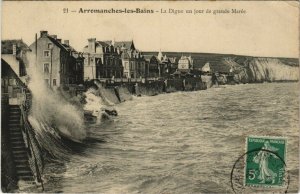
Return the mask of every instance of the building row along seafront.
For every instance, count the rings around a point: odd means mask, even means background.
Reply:
[[[182,77],[200,77],[201,74],[217,72],[227,74],[231,73],[231,67],[221,63],[217,64],[213,61],[207,61],[191,54],[187,53],[165,52],[149,52],[139,51],[135,46],[133,41],[104,41],[93,38],[89,38],[86,45],[81,52],[76,51],[71,45],[69,40],[62,40],[55,35],[51,35],[46,31],[41,31],[39,37],[29,46],[21,40],[2,40],[2,55],[1,59],[7,63],[21,79],[27,78],[27,68],[34,66],[40,71],[42,75],[41,79],[52,88],[82,84],[86,81],[96,79],[103,81],[110,80],[135,81],[143,79],[153,80],[161,78]]]

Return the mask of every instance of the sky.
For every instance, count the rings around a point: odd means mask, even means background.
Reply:
[[[70,45],[80,52],[86,44],[88,38],[97,38],[97,40],[113,40],[117,41],[128,40],[133,40],[137,49],[144,51],[168,51],[214,53],[235,54],[254,56],[287,57],[299,58],[299,3],[295,2],[269,1],[260,2],[250,1],[227,1],[223,2],[213,1],[191,1],[187,2],[179,1],[124,2],[118,1],[109,2],[101,1],[96,2],[90,1],[74,1],[68,2],[48,1],[30,1],[26,2],[10,1],[3,1],[2,6],[2,26],[1,35],[2,39],[21,39],[29,45],[34,42],[35,34],[45,29],[51,34],[57,34],[58,38],[70,40]],[[131,9],[140,8],[153,9],[155,14],[120,14],[78,13],[79,8],[86,9]],[[189,14],[160,13],[162,8],[169,13],[169,9],[186,10],[211,10],[213,13]],[[243,9],[247,13],[239,14],[213,14],[214,10],[224,10]],[[69,13],[63,13],[63,8],[68,8]],[[78,11],[76,13],[70,12],[72,10]]]

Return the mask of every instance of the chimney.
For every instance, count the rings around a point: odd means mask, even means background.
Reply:
[[[95,49],[96,38],[89,38],[88,41],[88,52],[92,53],[96,53],[95,52],[96,47]]]
[[[40,31],[40,37],[47,37],[48,35],[48,31]]]
[[[55,39],[60,43],[62,43],[62,39]]]
[[[12,45],[13,49],[13,55],[16,56],[16,44],[14,44]]]
[[[69,40],[64,40],[64,44],[68,46],[69,46]]]

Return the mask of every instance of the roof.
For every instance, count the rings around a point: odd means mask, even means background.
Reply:
[[[113,44],[111,40],[106,40],[108,41],[101,41],[109,45],[112,45]]]
[[[67,44],[65,44],[50,36],[47,36],[49,39],[50,40],[57,46],[63,50],[67,52],[72,52],[72,55],[74,58],[78,58],[80,56],[78,55],[74,55],[73,53],[78,53],[73,47]]]
[[[68,51],[69,51],[63,44],[56,39],[50,36],[47,36],[49,39],[50,40],[57,46],[63,50]]]
[[[165,55],[164,55],[162,60],[160,61],[163,63],[167,63],[172,61]]]
[[[150,62],[151,60],[155,59],[155,62],[156,60],[159,64],[160,61],[157,56],[153,55],[143,55],[142,53],[142,55],[146,61]]]
[[[77,52],[76,51],[73,47],[70,47],[72,46],[65,44],[61,44],[69,51]]]
[[[112,41],[96,41],[95,44],[96,48],[98,46],[104,47],[108,47],[112,45]],[[83,48],[88,48],[88,45],[87,45]]]
[[[114,47],[121,47],[119,48],[124,47],[129,50],[135,50],[135,47],[133,41],[117,41],[119,42],[114,42]]]
[[[28,47],[28,45],[24,43],[22,39],[16,39],[14,40],[2,40],[1,43],[1,53],[4,54],[13,54],[13,45],[16,45],[17,51],[18,54],[21,50],[25,50],[30,51],[32,50]]]
[[[111,42],[107,41],[96,41],[96,46],[95,44],[96,48],[98,46],[107,47],[111,46]]]
[[[16,73],[11,67],[5,60],[1,58],[1,73],[2,77],[3,75],[11,77],[9,76],[11,76],[15,78],[18,84],[18,85],[25,86],[25,85]]]

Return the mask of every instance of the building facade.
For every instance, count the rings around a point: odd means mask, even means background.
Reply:
[[[148,73],[148,68],[145,60],[143,55],[136,49],[133,41],[120,41],[118,42],[114,42],[113,44],[114,46],[121,55],[122,62],[123,68],[123,74],[125,78],[143,78],[147,77]]]
[[[148,66],[149,77],[156,78],[166,78],[172,75],[178,68],[178,62],[177,57],[169,57],[165,52],[164,55],[161,51],[157,53],[155,52],[143,52],[144,55],[147,62]]]
[[[27,74],[26,69],[27,66],[28,68],[28,55],[31,51],[29,47],[21,40],[4,40],[2,41],[1,42],[1,58],[9,64],[10,66],[19,77],[23,77]]]
[[[87,80],[91,79],[112,78],[143,78],[147,76],[147,67],[146,62],[144,58],[140,52],[135,48],[133,41],[121,41],[117,42],[113,41],[97,41],[96,38],[89,38],[88,41],[88,45],[84,47],[84,54],[85,58],[84,67],[84,79]]]
[[[193,60],[191,56],[188,57],[184,56],[183,56],[179,59],[178,64],[178,71],[179,71],[183,73],[189,73],[193,68]]]
[[[31,51],[29,47],[21,40],[2,40],[1,43],[1,88],[2,96],[7,94],[10,102],[17,101],[18,94],[21,94],[21,90],[20,86],[26,84],[27,73],[26,69],[28,66],[28,56]]]
[[[88,39],[88,45],[84,47],[83,51],[84,53],[85,58],[84,63],[84,80],[98,79],[103,78],[119,78],[123,77],[123,69],[121,57],[121,53],[112,45],[112,41],[96,41],[96,38],[92,38]]]
[[[35,58],[32,58],[32,65],[36,65],[43,78],[45,83],[49,85],[52,88],[57,88],[57,87],[83,83],[83,65],[84,59],[82,54],[78,52],[69,45],[69,41],[65,40],[63,44],[61,39],[58,39],[56,35],[49,35],[47,31],[41,31],[40,36],[35,42],[30,45],[30,48]]]
[[[159,63],[160,63],[157,57],[158,56],[151,55],[149,56],[145,56],[148,69],[148,77],[151,78],[158,78],[159,76]]]

